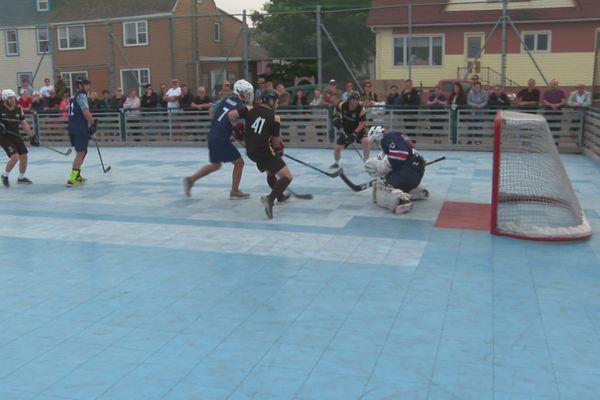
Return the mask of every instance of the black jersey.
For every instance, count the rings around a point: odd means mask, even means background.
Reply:
[[[8,131],[18,134],[19,132],[19,126],[21,122],[26,118],[20,106],[15,106],[15,109],[10,110],[5,102],[4,104],[0,105],[0,120],[5,126]]]
[[[355,131],[358,126],[361,122],[366,122],[366,109],[360,104],[353,110],[349,110],[349,101],[338,103],[337,112],[341,114],[342,118],[343,125],[343,129],[345,133],[350,134]]]
[[[245,116],[245,143],[248,154],[264,152],[272,152],[271,141],[271,137],[278,137],[280,134],[280,117],[276,115],[274,110],[264,105],[259,105],[249,110]]]

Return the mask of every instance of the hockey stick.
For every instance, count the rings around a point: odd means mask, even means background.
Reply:
[[[342,172],[341,174],[340,172],[340,177],[353,191],[357,192],[365,190],[373,185],[373,183],[378,179],[371,180],[370,182],[364,183],[357,185],[350,181],[350,179]],[[428,166],[435,163],[445,160],[447,158],[444,156],[431,161],[426,163],[425,165]]]
[[[40,143],[39,147],[42,147],[55,152],[64,156],[68,156],[72,153],[72,149],[70,148],[65,152],[63,152],[50,146],[45,145]],[[30,142],[30,138],[8,130],[5,130],[5,132],[12,135],[20,138],[23,140],[29,140]]]
[[[294,197],[298,199],[305,200],[309,200],[313,199],[313,194],[299,194],[295,192],[288,188],[289,193]]]
[[[352,147],[359,156],[364,163],[365,161],[365,160],[363,156],[355,145],[356,144],[352,143],[351,144]]]
[[[343,171],[341,168],[336,171],[332,173],[329,173],[312,165],[298,159],[287,154],[284,154],[285,157],[295,161],[316,171],[328,176],[332,178],[334,178],[340,175]]]
[[[98,154],[101,164],[104,174],[111,170],[111,166],[109,166],[105,168],[102,157],[100,151],[98,143],[95,137],[91,137],[94,142],[97,149]]]

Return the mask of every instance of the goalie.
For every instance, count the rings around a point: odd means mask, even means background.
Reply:
[[[386,134],[384,129],[380,126],[374,126],[369,131],[369,142],[379,141],[382,149],[382,154],[376,158],[368,159],[365,163],[365,170],[371,176],[379,178],[373,185],[373,200],[378,206],[392,210],[396,214],[406,213],[412,209],[412,200],[425,199],[429,197],[429,192],[420,183],[423,177],[425,169],[425,161],[416,150],[413,143],[407,136],[395,131],[390,132]]]

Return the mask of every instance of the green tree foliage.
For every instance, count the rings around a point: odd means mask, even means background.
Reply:
[[[316,23],[316,6],[320,4],[322,12],[321,19],[322,23],[327,29],[338,47],[355,73],[360,73],[374,53],[375,48],[374,35],[366,24],[368,10],[359,10],[371,7],[371,0],[330,0],[325,2],[316,0],[269,0],[263,7],[267,14],[255,13],[251,17],[258,34],[256,38],[262,47],[267,49],[274,59],[288,59],[293,62],[287,64],[287,68],[295,69],[298,62],[293,61],[294,58],[316,58],[317,48]],[[337,55],[324,32],[322,32],[323,70],[325,83],[332,76],[339,81],[348,79],[350,75]],[[317,75],[316,62],[312,75]]]

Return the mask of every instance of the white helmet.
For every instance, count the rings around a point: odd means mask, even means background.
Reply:
[[[372,143],[376,141],[381,141],[385,133],[385,129],[381,126],[377,125],[379,126],[373,126],[369,129],[368,134],[368,140],[371,144]]]
[[[237,95],[240,98],[246,103],[252,103],[254,96],[254,89],[252,84],[244,79],[240,79],[234,83],[233,88],[233,93]]]
[[[1,94],[3,102],[4,101],[5,101],[10,97],[15,97],[16,99],[16,95],[15,92],[11,89],[3,89]]]

